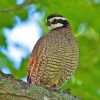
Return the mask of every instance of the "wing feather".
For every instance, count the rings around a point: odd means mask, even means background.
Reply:
[[[29,59],[28,67],[28,71],[27,82],[30,83],[36,83],[38,79],[38,67],[36,66],[39,54],[37,53],[39,48],[40,42],[41,44],[44,37],[41,37],[37,42],[34,48],[33,49],[32,53]]]

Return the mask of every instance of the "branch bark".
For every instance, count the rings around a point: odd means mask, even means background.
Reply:
[[[17,80],[11,75],[5,74],[1,72],[0,73],[0,100],[82,100],[77,97],[73,96],[70,94],[63,93],[59,93],[51,91],[48,90],[42,87],[34,85],[34,84],[29,85],[28,83],[18,80]]]

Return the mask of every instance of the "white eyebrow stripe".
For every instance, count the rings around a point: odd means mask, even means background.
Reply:
[[[63,26],[63,24],[59,23],[55,24],[50,24],[52,25],[48,26],[49,30],[50,30]]]
[[[50,18],[48,21],[52,22],[54,19],[59,19],[66,20],[66,18],[62,17],[52,17],[54,18]]]

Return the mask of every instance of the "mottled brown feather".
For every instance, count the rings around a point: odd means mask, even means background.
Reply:
[[[53,87],[54,86],[59,87],[61,84],[70,79],[71,76],[75,71],[77,67],[78,63],[78,49],[76,41],[74,37],[69,28],[65,28],[59,29],[61,28],[57,29],[56,29],[49,32],[48,34],[41,38],[39,40],[36,44],[33,50],[29,61],[28,70],[28,82],[30,83],[34,83],[40,85]]]

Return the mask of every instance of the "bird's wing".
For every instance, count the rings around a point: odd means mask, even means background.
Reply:
[[[35,83],[37,79],[38,72],[36,71],[38,70],[36,66],[38,56],[37,52],[40,44],[42,41],[44,37],[41,37],[37,42],[34,48],[33,49],[32,53],[29,59],[28,68],[28,73],[27,82],[30,83]]]

